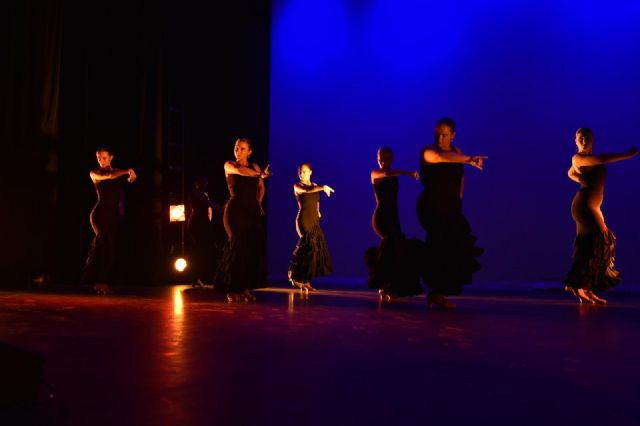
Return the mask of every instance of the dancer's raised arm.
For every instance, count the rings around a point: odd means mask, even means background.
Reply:
[[[428,147],[423,152],[423,160],[428,163],[465,163],[482,170],[484,160],[489,158],[488,156],[480,155],[467,155],[462,153],[458,148],[452,147],[452,150],[448,151],[439,149],[435,147]]]
[[[90,178],[94,183],[99,181],[118,178],[122,176],[129,175],[129,179],[128,180],[131,184],[137,177],[133,169],[131,168],[126,170],[120,169],[103,169],[101,168],[90,171]]]
[[[371,182],[374,183],[379,179],[383,179],[387,177],[400,176],[409,176],[417,180],[419,179],[419,172],[416,170],[406,170],[396,169],[394,170],[390,169],[388,170],[382,169],[371,170]]]
[[[572,164],[576,167],[586,167],[616,162],[626,160],[635,157],[638,153],[638,148],[633,147],[623,153],[611,153],[594,155],[589,153],[577,153],[572,158]]]
[[[231,161],[231,160],[224,163],[225,175],[235,174],[250,177],[260,177],[261,171],[253,166],[255,165],[243,165],[236,161]]]
[[[325,185],[311,184],[311,187],[307,187],[299,183],[293,184],[294,194],[297,195],[304,193],[325,192],[326,195],[329,196],[335,191],[331,186]]]
[[[392,169],[392,165],[394,157],[392,149],[388,147],[383,147],[378,149],[377,154],[377,159],[379,168],[371,171],[370,178],[372,184],[378,183],[380,180],[391,177],[402,176],[409,176],[417,180],[419,179],[419,172],[415,170]]]

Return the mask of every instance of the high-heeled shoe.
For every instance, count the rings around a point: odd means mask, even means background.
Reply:
[[[245,301],[256,301],[256,297],[247,289],[248,290],[244,290],[241,294]]]
[[[379,289],[378,292],[380,301],[387,302],[391,302],[392,298],[393,299],[392,295],[388,293],[383,289]]]
[[[584,291],[584,292],[591,301],[596,304],[607,304],[607,300],[603,299],[596,295],[593,291],[589,290]]]
[[[564,286],[564,290],[571,293],[578,299],[579,303],[593,303],[595,302],[585,295],[584,295],[580,293],[584,290],[580,289],[576,289],[572,287],[568,286]]]
[[[104,283],[95,283],[93,286],[94,291],[99,295],[104,295],[113,294],[114,292],[113,290],[108,284]]]
[[[242,301],[244,301],[244,297],[238,293],[227,293],[226,295],[228,303],[234,303]]]
[[[448,300],[446,297],[438,293],[431,292],[427,296],[427,308],[432,309],[434,305],[441,309],[455,309],[456,305]]]
[[[310,282],[304,282],[306,283],[302,283],[303,289],[310,292],[316,291],[317,290],[313,287],[312,287]]]
[[[304,284],[300,282],[293,280],[295,279],[290,278],[289,280],[292,285],[293,286],[299,289],[304,289]]]
[[[379,297],[380,301],[385,302],[391,302],[391,296],[382,290],[379,290]]]

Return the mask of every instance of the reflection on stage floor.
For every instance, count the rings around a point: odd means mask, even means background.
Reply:
[[[41,353],[46,358],[45,375],[56,391],[54,400],[42,400],[26,408],[4,413],[11,421],[41,424],[142,425],[316,425],[508,424],[513,425],[566,424],[640,424],[638,388],[640,384],[640,293],[610,292],[608,306],[583,306],[559,289],[469,288],[463,296],[454,299],[459,308],[453,311],[427,310],[424,296],[381,304],[374,292],[360,288],[333,289],[307,293],[292,288],[278,287],[256,291],[257,303],[227,303],[223,294],[181,286],[164,287],[119,289],[113,296],[95,296],[68,291],[0,292],[0,341]]]

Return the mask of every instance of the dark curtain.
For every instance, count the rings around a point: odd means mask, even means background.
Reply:
[[[185,150],[185,182],[187,192],[196,175],[210,176],[210,194],[222,205],[228,195],[221,164],[233,157],[233,142],[238,136],[251,137],[255,143],[253,159],[263,165],[267,164],[268,142],[270,1],[200,2],[193,1],[173,2],[142,0],[81,1],[77,0],[9,0],[0,19],[0,44],[3,64],[0,68],[0,132],[3,154],[2,181],[0,287],[33,286],[33,279],[47,275],[61,284],[78,283],[92,235],[88,217],[96,198],[88,173],[95,165],[95,148],[108,144],[115,152],[114,167],[134,167],[139,181],[127,187],[125,220],[115,273],[116,284],[146,285],[186,278],[171,273],[171,256],[179,245],[179,229],[168,223],[168,197],[176,187],[176,174],[168,169],[174,159],[167,145],[168,126],[179,113]]]
[[[3,55],[5,59],[0,81],[1,133],[6,156],[2,179],[3,209],[2,280],[0,287],[28,286],[35,277],[47,275],[65,284],[78,282],[92,233],[87,218],[96,198],[87,172],[95,166],[95,148],[101,145],[111,146],[116,154],[115,167],[135,167],[140,179],[127,190],[125,223],[116,276],[117,282],[146,285],[157,281],[156,267],[162,256],[163,121],[166,104],[163,41],[166,14],[162,3],[139,1],[86,2],[55,0],[10,1],[2,20]]]
[[[1,262],[2,286],[10,286],[27,282],[31,275],[41,274],[52,266],[46,249],[51,240],[52,216],[54,209],[56,193],[57,162],[56,147],[59,140],[62,31],[62,2],[58,0],[46,1],[10,1],[2,16],[3,64],[0,76],[0,99],[2,110],[0,132],[4,155],[1,181],[3,205],[0,225],[3,235]]]

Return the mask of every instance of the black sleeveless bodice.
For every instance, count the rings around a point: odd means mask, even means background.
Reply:
[[[376,208],[373,215],[372,221],[372,225],[376,233],[383,239],[394,236],[400,236],[401,230],[399,219],[397,197],[398,199],[399,185],[397,177],[394,176],[381,179],[373,184],[373,187],[376,200]]]
[[[299,230],[303,233],[307,232],[313,228],[319,222],[318,205],[320,198],[320,192],[308,192],[304,193],[301,193],[296,196],[299,208],[298,214],[296,219]],[[308,189],[314,188],[316,184],[306,185],[301,185],[303,188]]]
[[[102,216],[114,215],[116,219],[119,214],[119,206],[123,196],[124,188],[123,178],[117,178],[115,179],[107,179],[95,182],[95,187],[97,195],[97,202],[94,209],[94,214],[98,213]]]
[[[237,174],[229,174],[226,179],[230,195],[230,202],[243,205],[257,205],[257,187],[259,182],[259,178],[239,175]]]
[[[113,179],[105,179],[94,183],[97,195],[97,202],[90,215],[90,221],[95,234],[108,233],[115,233],[118,220],[120,216],[120,203],[123,197],[124,191],[124,182],[123,177]]]
[[[462,201],[460,197],[460,191],[462,180],[464,176],[464,166],[460,163],[427,163],[423,161],[420,170],[420,178],[424,188],[423,195],[424,199],[423,203],[427,213],[448,215],[462,212]]]
[[[230,194],[230,198],[226,206],[224,214],[224,221],[225,229],[229,237],[240,229],[247,229],[249,233],[254,228],[260,223],[260,216],[259,205],[257,199],[257,187],[259,182],[259,178],[243,176],[236,174],[231,174],[226,177],[228,187]]]
[[[577,234],[584,234],[596,231],[605,231],[605,225],[600,208],[602,204],[604,195],[604,185],[606,180],[607,170],[606,165],[598,165],[586,169],[582,168],[580,176],[580,187],[575,196],[572,205],[572,216],[577,226]]]
[[[597,165],[585,170],[581,170],[580,181],[580,190],[584,190],[595,191],[603,192],[607,174],[607,169],[605,165]]]

